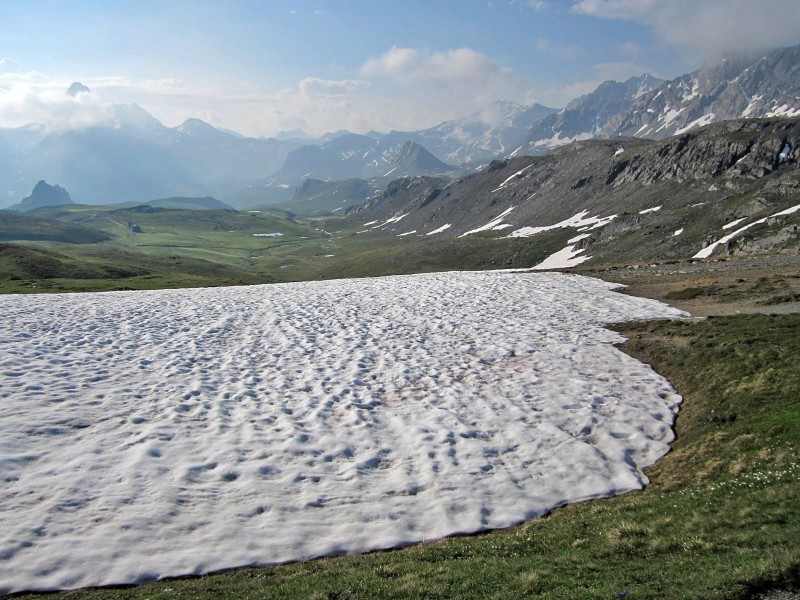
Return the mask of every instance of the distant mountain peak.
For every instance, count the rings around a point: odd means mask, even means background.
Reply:
[[[233,134],[227,133],[200,119],[194,118],[188,118],[181,125],[176,128],[176,131],[182,134],[211,141],[212,140],[230,138]]]
[[[421,145],[413,141],[407,141],[402,146],[390,164],[390,170],[387,174],[394,176],[434,172],[445,172],[453,168],[437,158]]]
[[[48,184],[45,180],[40,180],[34,187],[30,195],[26,197],[19,203],[8,208],[14,210],[21,212],[27,212],[39,208],[49,206],[57,206],[67,204],[74,204],[68,192],[62,187],[58,185],[52,186]]]
[[[68,96],[75,97],[81,93],[90,93],[91,91],[88,87],[83,84],[79,82],[73,82],[70,86],[66,92]]]

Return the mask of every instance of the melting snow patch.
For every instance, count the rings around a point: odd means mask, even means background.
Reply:
[[[398,222],[409,215],[406,213],[395,217],[393,217],[383,222],[373,226],[371,229],[378,229],[394,223]],[[375,221],[371,222],[375,224]]]
[[[556,274],[441,273],[410,276],[225,288],[0,297],[2,353],[0,357],[0,523],[0,593],[131,583],[141,580],[390,547],[448,535],[513,525],[561,504],[640,489],[648,481],[641,471],[666,453],[679,398],[664,378],[612,346],[623,338],[602,326],[611,321],[682,316],[681,312],[654,301],[614,293],[611,284],[589,278]]]
[[[708,258],[719,245],[724,244],[728,242],[741,233],[756,225],[766,222],[768,218],[790,215],[796,212],[800,211],[800,204],[784,210],[746,225],[727,235],[706,247],[695,254],[692,258]],[[742,220],[740,220],[727,225],[732,226]]]
[[[523,227],[511,233],[508,237],[529,237],[544,232],[556,229],[569,227],[576,228],[580,231],[587,231],[601,227],[612,221],[618,215],[613,215],[606,217],[587,217],[589,210],[585,210],[578,213],[572,217],[556,224],[547,226],[531,227]]]
[[[523,173],[533,165],[531,164],[518,171],[507,178],[496,188],[489,193],[497,192],[503,188],[509,183]]]
[[[416,232],[416,230],[413,230],[408,232],[402,233],[397,235],[397,237],[403,237],[417,233]]]
[[[714,122],[715,118],[715,113],[710,113],[705,114],[697,119],[689,123],[685,126],[676,130],[675,135],[679,135],[694,128],[702,127],[709,124]]]
[[[591,256],[579,256],[585,249],[576,249],[571,245],[549,256],[543,261],[531,269],[536,270],[542,270],[568,268],[575,266],[591,258]]]
[[[661,210],[662,206],[658,206],[638,211],[640,215],[643,215],[649,213],[657,212],[657,211]]]
[[[515,208],[512,206],[507,209],[497,217],[485,225],[475,229],[466,232],[458,237],[464,237],[468,235],[484,231],[492,230],[497,229],[502,229],[507,227],[510,225],[503,225],[502,222],[505,216],[506,216]]]
[[[725,230],[730,229],[734,227],[742,222],[746,220],[746,218],[740,218],[724,225],[723,225],[722,229]]]
[[[426,234],[427,236],[432,235],[440,233],[445,231],[451,227],[451,224],[446,224]]]
[[[779,216],[784,216],[792,214],[796,212],[800,211],[800,205],[797,205],[792,207],[771,215],[772,217]]]
[[[796,108],[785,104],[780,107],[774,108],[770,111],[765,114],[766,117],[789,117],[800,116],[800,107]]]
[[[272,233],[255,233],[251,235],[254,237],[265,237],[269,238],[282,237],[284,234],[280,232],[274,232]]]
[[[615,151],[614,156],[617,156],[622,154],[625,152],[624,147],[620,147]]]
[[[673,237],[676,237],[682,234],[684,230],[684,228],[680,228],[673,233]]]

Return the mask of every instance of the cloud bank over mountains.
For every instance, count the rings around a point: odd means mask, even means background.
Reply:
[[[707,55],[715,55],[728,52],[758,50],[792,44],[797,38],[798,3],[792,0],[702,0],[581,0],[572,4],[572,12],[607,19],[630,20],[650,28],[662,43],[680,49],[692,49]]]
[[[51,69],[12,53],[0,59],[0,127],[16,127],[37,122],[52,130],[80,128],[113,120],[110,105],[137,103],[168,126],[175,126],[192,117],[251,136],[273,136],[282,131],[302,130],[314,136],[341,129],[359,132],[421,129],[470,114],[480,114],[490,124],[493,117],[491,107],[496,100],[561,106],[610,79],[620,81],[646,72],[665,79],[695,68],[705,59],[723,52],[777,47],[800,42],[800,21],[795,0],[598,0],[492,2],[478,9],[464,6],[464,15],[449,15],[472,35],[461,38],[447,35],[451,22],[422,23],[426,15],[415,15],[428,32],[441,30],[441,36],[416,39],[401,27],[392,27],[390,36],[381,34],[387,22],[352,24],[354,7],[340,8],[339,19],[364,38],[374,37],[372,46],[362,48],[354,39],[336,38],[328,55],[309,54],[301,69],[294,64],[290,76],[269,81],[269,65],[253,58],[250,72],[232,63],[228,74],[209,64],[205,70],[176,66],[167,71],[144,67],[135,73],[110,59],[104,68],[83,67],[86,71]],[[319,11],[303,16],[292,8],[291,16],[304,22],[324,20],[328,27],[335,26],[336,11]],[[522,24],[515,32],[493,29],[489,20],[502,13],[509,28],[516,20]],[[81,81],[92,93],[64,94],[73,81]],[[287,64],[292,60],[284,47],[269,48]],[[213,41],[215,30],[205,31],[210,53],[223,40]],[[182,22],[173,33],[196,33]],[[676,64],[674,56],[684,56],[683,65]],[[546,29],[552,24],[560,24],[561,29]],[[474,22],[476,14],[488,22]]]

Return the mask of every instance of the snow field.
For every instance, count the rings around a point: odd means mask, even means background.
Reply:
[[[666,453],[679,398],[665,379],[610,345],[622,339],[602,326],[611,321],[680,316],[681,312],[654,301],[617,294],[604,282],[568,274],[440,273],[436,274],[234,288],[1,297],[0,357],[0,593],[111,584],[381,548],[518,523],[568,502],[638,490],[647,481],[640,470]]]

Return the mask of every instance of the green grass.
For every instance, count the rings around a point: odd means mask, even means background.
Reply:
[[[279,210],[250,213],[216,210],[196,211],[144,208],[114,209],[76,205],[43,212],[49,218],[81,223],[84,229],[113,239],[107,242],[79,245],[55,241],[15,242],[16,251],[0,253],[0,293],[88,291],[233,285],[375,276],[449,270],[531,267],[566,244],[568,231],[549,232],[532,239],[497,240],[491,235],[475,235],[463,239],[415,237],[400,238],[374,233],[360,234],[343,219],[298,220]],[[283,233],[279,238],[254,237],[254,233]],[[332,233],[323,232],[321,223],[343,228]],[[127,223],[136,223],[143,232],[132,232]]]
[[[510,529],[426,543],[398,550],[316,560],[280,566],[238,569],[206,576],[149,583],[133,587],[76,591],[58,595],[64,598],[96,599],[151,598],[331,598],[596,598],[725,599],[746,598],[771,587],[797,589],[800,584],[800,500],[798,442],[800,438],[800,315],[749,315],[688,322],[651,322],[616,326],[631,340],[623,348],[667,377],[684,396],[672,451],[647,472],[652,482],[644,491],[565,507],[544,518]]]

